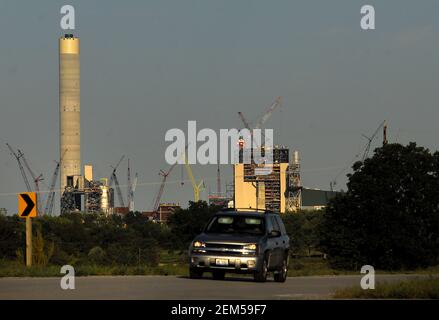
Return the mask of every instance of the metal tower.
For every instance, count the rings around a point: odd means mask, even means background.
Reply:
[[[288,171],[288,182],[286,202],[286,211],[295,212],[301,209],[301,188],[300,163],[299,152],[294,150],[292,160],[289,166]]]

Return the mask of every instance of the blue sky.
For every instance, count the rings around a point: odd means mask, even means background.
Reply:
[[[438,90],[439,58],[437,1],[309,1],[257,1],[194,1],[22,1],[0,0],[0,206],[14,213],[16,209],[16,193],[25,189],[16,163],[7,150],[5,142],[23,150],[35,171],[43,173],[48,185],[58,157],[58,39],[63,33],[59,26],[61,5],[75,5],[77,30],[73,33],[81,38],[81,131],[83,164],[93,163],[96,177],[106,177],[122,154],[131,159],[133,170],[140,174],[136,197],[136,209],[149,210],[160,181],[158,170],[168,168],[164,158],[166,129],[186,128],[188,120],[197,120],[199,126],[215,129],[242,127],[236,111],[241,111],[253,122],[277,96],[283,96],[283,107],[273,115],[265,127],[275,129],[276,142],[301,151],[303,184],[310,187],[329,188],[329,183],[367,143],[362,134],[370,135],[385,118],[389,121],[389,140],[404,143],[414,141],[433,150],[438,150]],[[193,196],[190,184],[180,185],[181,168],[177,168],[169,178],[163,200],[185,204]],[[376,30],[367,32],[360,29],[360,7],[371,3],[376,9]],[[196,178],[205,178],[207,187],[215,189],[216,167],[195,165],[193,169]],[[231,181],[231,167],[222,166],[223,182]],[[126,161],[118,174],[122,184],[126,183]],[[343,174],[338,181],[342,188],[345,180]]]

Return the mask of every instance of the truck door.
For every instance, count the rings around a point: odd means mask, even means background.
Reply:
[[[276,262],[276,253],[275,251],[276,247],[275,242],[276,244],[275,238],[270,238],[272,237],[268,236],[267,241],[267,248],[269,252],[269,261],[268,268],[272,268],[275,266]],[[266,220],[267,227],[266,225],[268,235],[272,232],[274,228],[273,223],[271,217],[267,217]]]
[[[275,216],[271,216],[270,218],[273,229],[272,230],[279,232],[279,236],[271,238],[270,238],[273,242],[273,255],[272,260],[271,267],[276,267],[280,266],[282,257],[282,247],[283,249],[282,240],[282,236],[280,227],[277,221]]]

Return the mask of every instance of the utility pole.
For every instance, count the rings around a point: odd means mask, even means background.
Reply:
[[[32,218],[28,217],[26,219],[26,265],[27,267],[31,267],[32,265]]]

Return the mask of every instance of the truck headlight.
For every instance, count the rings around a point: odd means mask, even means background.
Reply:
[[[198,248],[205,247],[205,243],[200,241],[196,241],[193,243],[193,247],[196,248]]]
[[[243,249],[248,250],[252,250],[252,251],[257,249],[257,245],[255,244],[247,244],[249,245],[245,245],[243,248]]]

